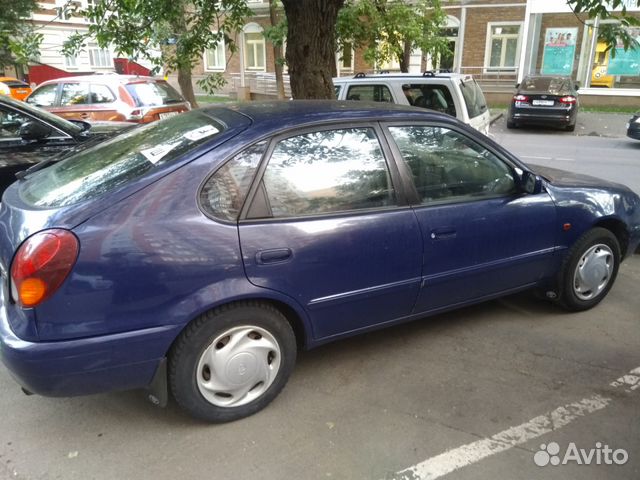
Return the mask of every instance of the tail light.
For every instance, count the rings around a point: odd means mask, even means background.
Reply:
[[[530,98],[524,95],[518,94],[513,97],[513,101],[516,102],[528,102]]]
[[[559,99],[560,104],[561,103],[566,104],[575,104],[577,100],[576,97],[572,96],[565,96]]]
[[[127,115],[126,120],[131,121],[138,121],[140,120],[144,117],[144,113],[142,109],[134,109]]]
[[[37,233],[26,240],[19,248],[15,256],[11,269],[11,286],[13,300],[21,306],[29,308],[37,306],[55,293],[69,274],[76,261],[79,249],[79,243],[76,237],[70,231],[59,229],[52,229]]]

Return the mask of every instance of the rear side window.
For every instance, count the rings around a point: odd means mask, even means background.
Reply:
[[[212,216],[227,221],[236,221],[258,166],[266,147],[266,140],[250,147],[227,162],[205,183],[200,195],[200,201],[203,209]]]
[[[133,98],[137,107],[152,106],[158,106],[184,102],[184,98],[172,87],[168,83],[161,81],[155,82],[144,82],[127,84],[126,89]]]
[[[67,83],[62,86],[61,100],[60,102],[61,106],[86,104],[90,103],[89,98],[89,87],[88,83]]]
[[[105,85],[97,84],[93,84],[91,87],[91,104],[109,103],[114,102],[116,99],[112,91]]]
[[[487,109],[487,104],[483,92],[475,80],[460,81],[460,88],[467,108],[469,117],[474,118],[484,113]]]
[[[163,121],[132,129],[114,138],[82,151],[46,168],[28,175],[20,191],[24,201],[36,207],[61,207],[90,199],[115,189],[181,157],[201,144],[210,140],[224,130],[222,124],[200,111],[193,111]]]
[[[395,205],[395,194],[385,160],[377,137],[373,129],[364,127],[322,131],[304,134],[282,140],[275,147],[264,175],[263,182],[271,217],[301,216],[382,207]]]
[[[369,101],[378,102],[388,102],[393,103],[393,98],[390,91],[386,85],[355,85],[349,87],[346,99],[351,100]]]
[[[40,87],[27,98],[27,103],[43,107],[54,106],[56,100],[56,96],[58,84],[51,84]]]
[[[407,96],[411,104],[418,107],[425,108],[454,116],[456,116],[456,110],[454,100],[448,87],[444,85],[426,84],[411,84],[408,89],[409,93]],[[407,88],[404,93],[407,94]]]

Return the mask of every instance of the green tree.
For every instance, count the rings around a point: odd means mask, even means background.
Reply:
[[[356,47],[364,48],[364,58],[371,64],[377,64],[398,61],[402,72],[408,72],[411,50],[420,49],[424,54],[429,53],[433,55],[450,53],[447,40],[441,36],[441,29],[446,18],[438,0],[421,0],[415,1],[393,0],[347,0],[343,9],[339,12],[337,26],[338,46],[344,48],[352,44]]]
[[[608,49],[611,50],[611,55],[615,57],[615,47],[618,41],[622,42],[626,51],[630,48],[640,49],[640,45],[629,32],[629,27],[635,27],[640,26],[640,19],[628,11],[629,0],[567,0],[567,2],[575,13],[585,13],[592,19],[599,17],[600,21],[607,21],[606,23],[602,23],[598,31],[598,38],[608,44]],[[640,6],[640,0],[635,0],[635,5]]]
[[[30,16],[37,8],[37,0],[1,0],[0,5],[0,67],[15,66],[19,69],[38,56],[42,35],[36,32],[32,23],[28,20]]]
[[[88,32],[75,34],[65,44],[65,53],[74,53],[85,47],[88,38],[94,38],[101,47],[113,46],[117,54],[133,59],[144,58],[154,64],[157,71],[177,72],[179,84],[184,97],[197,107],[192,81],[192,68],[201,61],[205,49],[214,48],[222,39],[233,53],[236,49],[234,37],[241,29],[246,17],[252,14],[244,0],[105,0],[94,4],[83,13],[91,22]],[[225,84],[221,74],[213,74],[200,81],[199,85],[209,92]]]

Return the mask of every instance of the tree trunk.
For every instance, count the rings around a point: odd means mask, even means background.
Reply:
[[[335,28],[338,12],[343,5],[345,0],[282,0],[288,21],[288,28],[286,57],[288,65],[293,99],[331,99],[335,98],[331,74],[333,70],[332,65],[335,61]]]
[[[285,99],[285,89],[283,75],[283,67],[279,60],[282,56],[282,50],[281,46],[274,43],[273,48],[275,66],[275,75],[277,91],[277,99]],[[274,0],[270,0],[269,3],[270,20],[271,26],[276,26],[278,23],[276,8]]]
[[[405,73],[409,72],[411,52],[411,41],[404,41],[403,52],[399,62],[401,72]]]
[[[178,82],[181,91],[186,100],[190,102],[193,108],[197,108],[198,106],[195,96],[193,87],[191,69],[188,67],[179,66],[178,71]]]

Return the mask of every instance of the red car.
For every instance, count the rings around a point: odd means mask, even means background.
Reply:
[[[26,98],[26,102],[45,109],[62,117],[73,120],[102,121],[126,121],[138,123],[147,123],[166,118],[191,109],[190,105],[181,94],[164,80],[150,77],[127,75],[108,74],[98,75],[67,77],[43,82]]]

